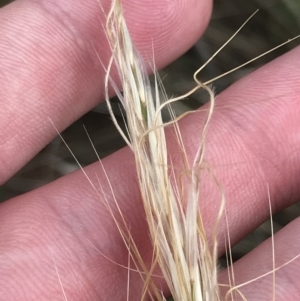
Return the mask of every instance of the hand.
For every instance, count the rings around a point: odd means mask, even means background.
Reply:
[[[61,130],[94,106],[103,94],[104,71],[97,57],[96,51],[104,64],[110,55],[100,19],[103,15],[96,0],[78,1],[50,1],[18,0],[0,11],[0,57],[1,75],[0,139],[1,147],[0,182],[4,182],[28,161],[57,134],[47,117]],[[127,266],[128,252],[112,219],[101,201],[102,195],[97,195],[80,170],[41,188],[1,204],[0,211],[0,300],[64,300],[64,292],[68,300],[126,300],[127,282],[127,270],[112,262]],[[218,107],[211,123],[207,143],[207,158],[219,180],[225,188],[231,241],[234,244],[269,216],[267,183],[270,187],[272,207],[275,212],[298,200],[300,194],[299,183],[300,166],[299,145],[300,95],[299,53],[298,48],[240,81],[218,97]],[[202,33],[208,21],[211,8],[210,0],[160,1],[144,0],[143,5],[133,4],[128,0],[124,5],[127,19],[135,44],[145,58],[152,57],[152,42],[155,51],[156,65],[160,69],[190,47]],[[126,147],[103,161],[117,200],[145,259],[149,261],[152,252],[146,229],[135,173],[133,156]],[[235,264],[235,277],[238,284],[256,277],[272,269],[271,246],[266,242]],[[299,254],[300,235],[298,229],[300,225],[298,218],[275,236],[276,267]],[[300,259],[278,271],[276,284],[277,300],[296,300],[300,293],[298,283]],[[204,112],[185,118],[180,124],[190,156],[196,150],[201,119],[206,117]],[[268,276],[247,286],[243,290],[249,300],[271,300],[272,281]],[[208,224],[212,224],[218,205],[218,195],[207,182],[203,191],[202,206]],[[101,183],[108,201],[114,202],[102,168],[96,163],[85,169],[93,183]],[[130,281],[130,300],[138,300],[141,283],[137,274],[132,271]],[[222,223],[223,234],[220,238],[220,253],[224,252],[224,239],[227,229]],[[227,283],[225,272],[220,275],[220,282]],[[107,9],[109,1],[104,1]]]

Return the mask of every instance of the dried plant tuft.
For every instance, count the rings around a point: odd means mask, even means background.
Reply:
[[[142,199],[154,250],[152,266],[146,272],[144,279],[145,286],[142,298],[147,295],[164,300],[159,288],[155,288],[151,279],[154,267],[158,263],[175,301],[215,301],[220,300],[217,277],[217,226],[224,208],[224,200],[223,193],[220,202],[220,207],[212,237],[209,244],[200,210],[198,205],[202,170],[205,168],[204,163],[205,138],[214,106],[214,93],[210,87],[201,83],[195,78],[196,86],[192,91],[181,97],[163,101],[160,98],[159,84],[156,78],[155,90],[152,94],[146,70],[141,58],[133,46],[124,18],[120,1],[114,0],[110,11],[107,17],[106,29],[112,52],[112,57],[109,63],[106,80],[106,99],[113,121],[123,137],[135,155],[136,167]],[[180,118],[174,118],[168,125],[173,127],[176,133],[185,173],[178,178],[169,156],[165,134],[166,124],[163,123],[161,112],[164,107],[177,100],[185,97],[199,88],[206,89],[210,99],[210,106],[205,123],[202,130],[199,148],[190,164],[181,138],[179,126],[177,122]],[[120,128],[111,108],[108,95],[109,84],[113,86],[125,110],[129,137]],[[122,94],[116,87],[109,74],[113,64],[117,66],[122,85]],[[133,247],[132,255],[141,259],[137,249]]]

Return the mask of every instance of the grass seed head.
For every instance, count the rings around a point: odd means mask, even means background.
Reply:
[[[153,297],[164,299],[161,295],[160,288],[155,288],[151,280],[151,276],[154,266],[158,263],[175,301],[220,301],[217,278],[217,241],[216,236],[217,226],[214,230],[212,248],[209,244],[198,203],[200,191],[201,173],[204,162],[205,139],[214,104],[214,95],[211,89],[197,80],[195,89],[203,88],[208,92],[211,102],[211,106],[201,134],[200,145],[195,157],[189,165],[181,136],[179,127],[177,123],[178,119],[174,119],[169,125],[173,125],[178,141],[178,145],[183,154],[183,160],[186,166],[184,178],[174,179],[176,174],[169,158],[165,134],[165,125],[162,120],[161,111],[172,99],[163,104],[159,96],[158,83],[155,84],[155,90],[152,95],[146,69],[141,58],[134,47],[124,18],[120,1],[114,0],[107,18],[106,29],[112,52],[106,79],[106,88],[107,92],[110,81],[109,72],[114,63],[117,67],[122,85],[122,94],[116,90],[125,109],[129,136],[128,143],[135,155],[136,169],[143,203],[155,254],[152,264],[145,279],[144,297],[147,291]],[[216,225],[219,221],[224,207],[223,197]],[[134,249],[132,253],[140,258],[138,250]],[[184,186],[187,186],[186,191],[182,191]],[[182,185],[184,181],[189,184]],[[109,107],[108,91],[107,100]],[[125,137],[126,133],[120,132]]]

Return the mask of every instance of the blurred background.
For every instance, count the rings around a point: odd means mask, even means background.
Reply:
[[[183,56],[160,72],[166,91],[169,96],[182,94],[194,87],[192,76],[196,69],[202,65],[222,45],[257,8],[259,11],[235,38],[201,73],[200,79],[204,81],[215,77],[247,61],[292,37],[300,34],[300,0],[249,0],[245,1],[237,0],[216,0],[211,21],[203,37]],[[56,179],[79,168],[73,158],[60,138],[56,138],[47,146],[30,162],[12,178],[0,188],[0,202],[34,189]],[[119,149],[125,145],[112,124],[105,105],[101,104],[78,120],[62,133],[64,138],[76,156],[80,163],[85,166],[97,160],[83,126],[85,126],[101,158],[106,156]],[[300,40],[296,40],[234,73],[214,82],[215,91],[219,93],[238,79],[300,44]],[[233,249],[233,257],[235,261],[248,252],[258,244],[270,236],[270,223],[267,221],[237,245]],[[274,215],[274,230],[277,231],[293,219],[300,215],[300,208],[298,204]],[[189,109],[197,108],[203,104],[206,98],[200,92],[175,105],[174,109],[179,114]],[[6,5],[9,1],[0,0],[0,6]],[[118,103],[115,98],[113,102],[118,112]]]

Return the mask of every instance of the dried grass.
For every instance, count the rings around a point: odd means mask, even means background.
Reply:
[[[189,93],[201,88],[207,91],[210,99],[210,106],[205,123],[202,130],[199,148],[191,163],[187,157],[177,122],[180,118],[174,119],[168,125],[173,127],[177,137],[178,145],[182,155],[182,161],[185,173],[178,176],[174,167],[170,161],[165,135],[165,125],[162,120],[161,112],[164,107],[177,100],[185,97],[186,95],[163,102],[160,98],[158,79],[155,83],[155,91],[152,95],[146,69],[132,43],[123,15],[120,1],[115,0],[107,17],[106,30],[113,54],[107,71],[106,84],[106,100],[114,122],[127,143],[134,153],[138,178],[144,207],[154,250],[153,261],[150,269],[146,272],[144,292],[142,298],[148,294],[153,298],[164,299],[159,288],[154,287],[150,276],[158,262],[174,300],[187,301],[195,300],[212,301],[220,300],[217,277],[217,226],[225,206],[223,193],[221,193],[220,207],[210,243],[209,243],[201,213],[198,204],[202,170],[207,168],[204,161],[205,138],[214,106],[214,93],[210,87],[201,83],[195,78],[196,87]],[[109,83],[113,86],[126,112],[129,139],[119,126],[111,108],[108,93]],[[109,72],[113,64],[117,66],[122,84],[122,94],[117,88],[109,76]],[[130,251],[140,262],[141,258],[136,247]]]
[[[215,97],[209,83],[238,69],[291,41],[291,39],[234,69],[212,80],[201,83],[197,78],[198,73],[217,55],[248,21],[253,15],[238,30],[194,75],[195,88],[181,97],[168,99],[161,99],[160,82],[156,75],[154,83],[154,94],[151,90],[150,84],[145,67],[141,58],[133,46],[122,11],[120,0],[113,0],[112,6],[107,18],[106,29],[112,52],[112,56],[108,66],[105,84],[107,105],[113,121],[116,127],[134,154],[138,179],[149,231],[154,251],[151,266],[147,267],[144,263],[135,244],[132,240],[128,231],[119,230],[125,240],[132,258],[144,281],[144,288],[140,300],[150,296],[151,300],[166,300],[161,291],[152,280],[153,272],[158,264],[175,301],[221,301],[217,276],[217,251],[218,245],[217,236],[218,226],[225,208],[225,200],[222,188],[210,170],[204,159],[206,137],[210,120],[214,109]],[[182,99],[198,90],[203,89],[209,94],[210,106],[207,112],[207,117],[201,131],[199,147],[193,159],[187,157],[178,122],[183,116],[176,118],[171,109],[170,104]],[[220,206],[212,232],[209,239],[199,206],[202,174],[204,170],[208,170],[220,192]],[[273,270],[267,273],[240,285],[236,286],[233,269],[229,269],[229,283],[225,300],[233,299],[237,296],[245,300],[245,296],[240,292],[240,288],[269,274],[273,274],[273,289],[275,289],[275,271],[282,267],[275,268],[275,256],[273,252]],[[181,164],[183,172],[179,173],[170,158],[165,135],[166,127],[172,127],[177,138],[178,150],[181,154],[182,160]],[[125,109],[127,124],[127,133],[122,130],[115,116],[109,98],[108,91],[111,84]],[[113,65],[117,66],[122,85],[121,93],[109,75],[111,69]],[[169,109],[172,120],[167,123],[163,123],[162,110],[165,106]],[[228,264],[232,266],[231,254],[229,250]],[[230,239],[228,235],[228,243],[230,249]],[[295,260],[298,256],[282,266]],[[273,290],[273,299],[276,297]]]

